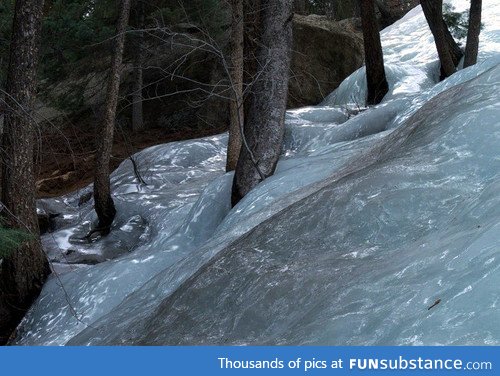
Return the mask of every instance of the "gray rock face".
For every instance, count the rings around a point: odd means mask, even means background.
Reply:
[[[169,40],[151,50],[147,58],[148,66],[144,73],[144,96],[149,99],[144,103],[144,118],[147,126],[162,127],[173,130],[211,126],[221,130],[228,121],[228,101],[215,97],[206,101],[207,85],[224,83],[225,76],[222,68],[216,59],[207,52],[199,51],[189,54],[187,59],[173,75],[169,76],[169,67],[175,67],[177,62],[189,51],[186,47],[179,47],[183,43],[191,43],[188,38],[177,37],[177,44]],[[340,22],[330,20],[326,17],[314,15],[306,16],[295,15],[293,28],[294,40],[288,108],[318,104],[348,76],[363,64],[363,50],[361,33],[356,29],[355,22],[344,20]],[[43,119],[54,121],[64,116],[77,117],[79,122],[86,123],[82,117],[92,117],[93,111],[89,110],[99,108],[104,98],[106,71],[97,71],[83,76],[74,76],[48,89],[55,102],[59,98],[77,94],[81,96],[78,108],[75,113],[63,113],[45,104],[40,104],[39,113]],[[121,120],[126,124],[130,119],[127,94],[132,90],[132,64],[126,64],[122,75],[121,94],[124,99],[122,105],[125,109],[121,114]],[[196,101],[196,105],[186,106],[184,105]],[[75,87],[82,88],[78,92]]]
[[[326,95],[336,89],[343,80],[353,72],[362,66],[364,59],[362,35],[355,28],[355,23],[343,21],[339,22],[330,20],[325,16],[311,15],[307,16],[295,15],[293,31],[294,35],[294,42],[292,62],[292,75],[290,83],[288,104],[290,108],[295,107],[317,104],[323,100]]]

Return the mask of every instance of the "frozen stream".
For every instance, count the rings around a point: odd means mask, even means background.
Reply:
[[[39,203],[46,210],[65,214],[57,219],[60,228],[42,239],[60,277],[52,276],[19,329],[17,344],[306,344],[337,345],[446,344],[463,345],[500,344],[499,310],[500,259],[500,4],[485,0],[485,27],[482,33],[480,63],[436,85],[437,61],[432,38],[419,7],[382,33],[391,91],[382,104],[349,118],[347,109],[364,103],[364,69],[356,72],[319,106],[288,111],[284,150],[276,175],[262,183],[231,211],[229,206],[232,174],[224,174],[226,135],[156,146],[135,155],[148,186],[137,185],[128,160],[113,173],[113,192],[119,215],[112,236],[91,243],[80,240],[94,219],[91,201],[77,205],[84,192]],[[441,303],[431,310],[426,309],[440,298]]]

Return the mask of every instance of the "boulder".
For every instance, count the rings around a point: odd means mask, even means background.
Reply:
[[[363,65],[364,61],[363,41],[361,32],[354,26],[356,22],[336,21],[330,20],[326,16],[312,15],[304,16],[295,14],[293,27],[294,41],[292,60],[288,107],[297,107],[318,104],[325,97],[338,87],[345,78]]]
[[[228,122],[228,102],[216,97],[208,99],[206,94],[219,83],[224,83],[225,76],[219,61],[203,49],[195,50],[191,47],[182,47],[183,42],[196,35],[187,26],[182,29],[183,33],[177,35],[178,43],[173,43],[170,39],[148,48],[148,66],[144,73],[144,117],[147,127],[155,127],[164,129],[169,132],[190,132],[197,129],[212,128],[214,133],[224,130]],[[295,15],[293,23],[294,40],[288,108],[317,104],[329,94],[349,75],[363,64],[363,46],[361,32],[351,22],[330,20],[325,16],[311,15],[307,16]],[[101,61],[93,62],[98,67],[90,72],[76,70],[73,76],[54,85],[43,88],[49,103],[67,103],[64,110],[52,108],[45,103],[36,111],[41,119],[54,121],[60,119],[71,118],[76,126],[87,126],[99,119],[99,110],[104,100],[107,74],[106,70],[107,60],[103,57]],[[122,82],[120,89],[122,100],[119,106],[118,123],[130,124],[131,110],[129,94],[132,90],[132,65],[126,62],[123,67]],[[176,71],[176,76],[170,75],[169,67],[176,67],[179,61],[184,61]]]

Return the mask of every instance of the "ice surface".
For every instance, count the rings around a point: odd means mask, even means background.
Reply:
[[[404,18],[382,31],[381,36],[384,53],[385,68],[390,90],[385,100],[413,94],[419,94],[423,90],[428,89],[438,82],[440,73],[437,53],[433,39],[420,6],[418,6],[409,12]],[[500,6],[495,0],[488,0],[483,3],[482,21],[484,26],[480,36],[479,60],[483,61],[496,56],[500,50]],[[361,106],[365,105],[366,89],[365,67],[358,70],[342,83],[337,90],[325,99],[324,104],[332,106],[336,105],[357,104]],[[463,0],[446,1],[453,4],[458,12],[468,9],[470,2]]]
[[[392,91],[380,106],[363,109],[363,70],[356,72],[320,106],[288,111],[284,151],[275,175],[261,184],[231,210],[229,203],[232,174],[224,174],[226,135],[163,145],[145,150],[135,157],[148,185],[143,187],[136,182],[128,160],[112,175],[113,191],[119,214],[112,236],[86,244],[79,239],[94,219],[91,201],[78,207],[79,197],[87,191],[39,203],[46,211],[64,214],[57,219],[58,230],[42,239],[59,274],[51,276],[40,297],[20,327],[16,344],[332,344],[344,345],[432,344],[500,344],[499,310],[500,178],[500,36],[498,24],[500,5],[487,0],[480,63],[436,85],[433,77],[438,67],[433,41],[418,7],[403,19],[382,33]],[[426,308],[439,298],[442,302],[430,311]]]

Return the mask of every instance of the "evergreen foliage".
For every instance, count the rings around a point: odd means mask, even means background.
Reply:
[[[9,229],[4,227],[0,225],[0,259],[7,256],[11,252],[17,248],[21,243],[29,239],[30,235],[24,232],[19,230]]]
[[[455,9],[455,7],[448,3],[443,3],[443,17],[451,32],[453,36],[460,44],[463,43],[467,35],[468,25],[468,20],[469,16],[468,11],[458,12]]]
[[[87,56],[91,52],[98,50],[97,46],[112,36],[113,24],[116,17],[115,0],[98,1],[90,0],[51,0],[45,2],[42,35],[42,43],[40,71],[41,79],[47,79],[51,82],[55,82],[65,78],[74,68],[74,63]],[[0,5],[0,85],[4,86],[9,53],[9,45],[14,9],[15,0],[1,0]],[[101,51],[105,49],[101,47]]]
[[[118,2],[114,0],[45,0],[42,34],[41,57],[39,67],[39,78],[44,87],[59,83],[76,71],[80,77],[88,73],[101,71],[108,66],[107,60],[110,56],[111,46],[117,16]],[[147,0],[144,4],[146,27],[172,27],[181,23],[188,23],[198,26],[213,37],[221,36],[228,26],[228,9],[224,0]],[[9,52],[9,45],[14,9],[15,0],[0,0],[0,88],[5,87],[5,83]],[[46,98],[54,106],[71,111],[81,107],[83,87],[75,87],[71,95]],[[39,94],[45,97],[43,88]]]
[[[113,24],[116,17],[115,1],[64,0],[53,0],[46,5],[42,34],[42,54],[41,77],[52,81],[56,81],[64,78],[74,69],[74,63],[89,55],[89,53],[102,51],[105,45],[98,45],[113,36]]]
[[[229,7],[227,1],[223,0],[159,0],[155,6],[149,3],[146,23],[156,26],[171,28],[183,23],[191,24],[201,29],[213,38],[219,38],[229,26],[230,22]]]

